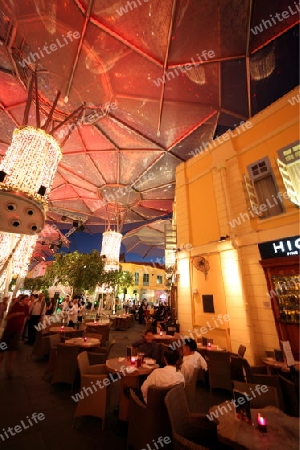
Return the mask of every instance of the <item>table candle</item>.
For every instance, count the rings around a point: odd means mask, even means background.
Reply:
[[[162,331],[160,331],[160,336],[162,336]]]
[[[136,360],[136,357],[132,356],[131,359],[131,363],[134,364],[135,364]]]
[[[265,418],[259,414],[258,414],[257,418],[258,430],[262,432],[267,432],[267,423],[266,418]]]
[[[64,326],[62,326],[60,328],[62,332],[64,330]]]

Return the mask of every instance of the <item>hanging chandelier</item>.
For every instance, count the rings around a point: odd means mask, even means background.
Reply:
[[[121,246],[121,242],[123,237],[121,231],[125,218],[127,212],[125,207],[116,202],[112,203],[108,203],[106,206],[106,217],[107,221],[106,230],[103,234],[102,246],[100,255],[105,259],[105,271],[110,271],[119,270],[119,259]]]
[[[3,214],[0,226],[1,231],[12,233],[33,234],[39,233],[44,228],[45,214],[45,210],[47,206],[48,197],[59,162],[62,156],[60,147],[56,140],[41,129],[30,126],[13,130],[13,135],[12,142],[0,164],[0,206]]]
[[[84,108],[82,106],[55,127],[52,118],[60,95],[58,91],[48,116],[42,126],[40,116],[40,101],[38,93],[37,76],[36,71],[31,77],[28,96],[22,125],[14,130],[11,144],[8,149],[0,164],[0,232],[30,235],[38,234],[44,227],[49,195],[59,162],[62,157],[61,146],[52,135],[73,116]],[[35,104],[35,110],[36,126],[29,126],[28,121],[31,104],[34,98]]]
[[[27,273],[33,251],[39,235],[25,235],[6,233],[0,233],[0,247],[1,251],[0,266],[0,291],[3,291],[8,278],[10,279],[14,276],[18,276],[20,278],[24,278]]]
[[[26,276],[34,248],[38,238],[38,233],[44,228],[46,211],[48,206],[48,198],[59,162],[62,157],[61,148],[71,134],[71,129],[64,138],[61,144],[53,137],[54,132],[71,120],[76,120],[84,109],[83,105],[62,120],[54,124],[53,115],[60,95],[58,91],[48,114],[43,111],[46,116],[45,122],[41,125],[40,112],[40,102],[37,81],[37,72],[32,74],[22,125],[13,131],[12,142],[0,163],[0,290],[8,289],[8,283],[13,275],[20,279]],[[28,126],[30,109],[33,99],[35,100],[35,112],[36,126]]]
[[[105,232],[104,231],[103,236],[101,252],[101,256],[105,257],[105,270],[110,271],[119,270],[119,258],[122,238],[122,234],[112,230],[109,230]]]

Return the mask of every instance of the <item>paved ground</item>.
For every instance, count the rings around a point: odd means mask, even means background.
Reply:
[[[101,420],[92,417],[77,419],[75,430],[72,426],[76,404],[71,397],[70,387],[66,385],[51,385],[49,381],[43,378],[47,361],[37,362],[31,358],[32,347],[26,346],[22,342],[17,361],[15,375],[12,379],[7,381],[3,367],[0,372],[0,448],[8,450],[70,450],[81,450],[86,449],[91,450],[106,449],[110,448],[118,450],[126,449],[126,426],[118,420],[117,404],[118,402],[119,386],[118,382],[112,384],[112,393],[109,413],[105,431],[101,431]],[[116,343],[111,352],[111,357],[126,356],[126,347],[139,338],[145,327],[135,322],[134,326],[127,331],[111,331],[111,338],[116,338]],[[197,411],[206,413],[210,406],[220,403],[229,397],[223,394],[211,396],[208,390],[198,386],[197,391]],[[28,421],[34,412],[44,414],[45,419],[35,424]],[[21,420],[29,428],[20,427],[22,431],[11,436],[7,428],[22,424]]]

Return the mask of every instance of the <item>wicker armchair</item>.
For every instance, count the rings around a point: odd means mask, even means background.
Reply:
[[[70,384],[72,388],[76,378],[77,370],[77,356],[81,347],[61,343],[57,345],[57,346],[55,354],[55,359],[52,377],[51,380],[51,384],[59,383],[63,383]]]
[[[178,385],[168,392],[165,398],[165,402],[170,420],[174,447],[175,450],[180,450],[183,448],[199,449],[204,448],[215,450],[223,447],[218,440],[217,425],[214,421],[210,421],[205,414],[194,413],[190,413],[183,385]],[[184,439],[183,445],[189,445],[186,447],[182,447],[182,439]]]
[[[105,365],[101,364],[92,366],[89,363],[87,352],[82,352],[77,357],[80,374],[80,381],[81,391],[77,396],[78,402],[74,417],[73,428],[75,425],[77,417],[88,416],[94,416],[102,419],[102,430],[104,429],[108,404],[109,402],[110,384],[112,381],[107,370]],[[102,387],[100,383],[105,380],[108,380],[109,383],[106,381]]]
[[[223,389],[232,392],[231,370],[230,365],[230,356],[229,352],[209,351],[208,367],[208,371],[210,391],[213,389]]]
[[[280,383],[283,396],[284,404],[284,408],[285,413],[291,416],[295,417],[299,417],[299,398],[296,387],[295,383],[291,381],[280,375],[279,376],[279,381]]]
[[[130,388],[130,402],[129,407],[128,430],[127,448],[131,450],[141,450],[142,448],[146,448],[147,444],[151,443],[153,439],[156,439],[160,436],[167,436],[171,437],[171,428],[164,400],[166,394],[174,387],[162,387],[150,386],[148,392],[148,400],[147,404],[140,400],[133,390]],[[170,445],[167,447],[171,449]]]
[[[245,393],[251,398],[250,403],[250,407],[256,409],[263,408],[267,406],[274,406],[280,409],[279,401],[276,387],[268,386],[268,390],[260,394],[256,391],[258,384],[246,383],[234,381],[234,389],[240,392]]]
[[[199,370],[201,370],[199,368],[195,368],[192,377],[189,383],[185,383],[185,392],[188,404],[190,410],[194,410],[196,407],[196,388]]]
[[[115,345],[115,339],[114,339],[109,343],[108,347],[94,347],[90,349],[89,350],[89,360],[91,365],[96,364],[105,364],[106,360],[110,358],[109,357],[112,347]]]

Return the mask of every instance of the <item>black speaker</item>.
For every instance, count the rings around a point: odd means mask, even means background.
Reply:
[[[42,196],[44,196],[46,192],[46,187],[42,185],[41,185],[37,193],[41,195]]]
[[[3,182],[5,178],[6,174],[4,171],[0,171],[0,182]]]
[[[74,228],[78,228],[79,226],[79,221],[73,221],[73,226]]]

